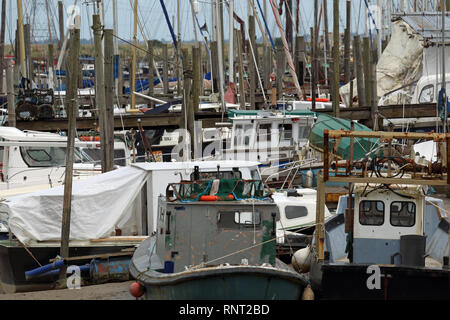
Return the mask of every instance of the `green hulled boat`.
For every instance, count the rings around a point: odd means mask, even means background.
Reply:
[[[143,242],[136,251],[130,265],[130,272],[144,290],[144,299],[229,300],[301,299],[303,291],[309,282],[302,276],[276,258],[276,245],[275,236],[276,220],[279,215],[277,205],[262,192],[260,181],[246,181],[234,179],[187,182],[171,185],[173,190],[167,190],[167,196],[159,198],[159,206],[157,234]],[[175,197],[171,198],[172,191]]]

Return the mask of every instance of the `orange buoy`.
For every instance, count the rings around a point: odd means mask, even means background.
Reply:
[[[219,197],[214,195],[203,195],[200,197],[200,201],[215,201],[219,200]]]
[[[130,286],[130,291],[131,295],[137,298],[141,297],[144,293],[145,289],[144,286],[137,282],[133,282]]]

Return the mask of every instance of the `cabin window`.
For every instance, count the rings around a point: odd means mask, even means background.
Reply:
[[[359,221],[361,225],[371,225],[376,226],[383,225],[384,221],[384,203],[381,201],[371,201],[365,200],[360,202],[359,213]]]
[[[430,85],[425,86],[422,90],[419,97],[419,103],[428,103],[433,102],[434,98],[434,85],[430,84]]]
[[[271,141],[271,124],[260,124],[258,132],[258,141]]]
[[[290,140],[292,137],[292,124],[285,124],[281,126],[282,130],[282,134],[283,140]]]
[[[309,139],[311,130],[311,127],[309,126],[299,126],[299,131],[298,138],[301,139]]]
[[[252,128],[252,124],[248,124],[244,125],[237,124],[235,127],[234,140],[234,145],[237,146],[244,146],[242,145],[248,146],[250,142],[250,137]]]
[[[286,206],[285,209],[285,215],[287,219],[294,219],[304,217],[308,215],[308,211],[306,207],[302,206]]]
[[[218,212],[218,227],[221,228],[236,229],[247,228],[259,228],[261,224],[261,216],[260,212],[256,211],[253,212],[249,211],[230,211],[226,212]]]
[[[30,167],[42,167],[65,166],[66,164],[66,148],[60,147],[20,147],[22,157],[26,164]],[[74,148],[74,163],[89,162],[94,161],[78,148]]]
[[[401,201],[391,202],[390,211],[390,222],[392,226],[408,227],[412,227],[415,223],[416,211],[416,207],[415,203],[411,202]]]
[[[212,171],[210,172],[199,172],[199,180],[221,179],[242,179],[242,173],[239,171],[219,171],[219,177],[217,177],[217,171]],[[194,173],[190,173],[190,178],[193,182],[194,178]]]
[[[125,150],[121,149],[114,149],[114,164],[120,166],[126,166],[126,159]]]

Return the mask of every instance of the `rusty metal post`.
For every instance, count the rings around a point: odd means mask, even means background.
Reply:
[[[316,216],[316,248],[318,256],[318,261],[324,261],[324,219],[325,197],[325,182],[323,178],[322,174],[319,170],[317,177],[317,194],[316,209],[317,207]]]
[[[329,132],[328,130],[324,130],[324,142],[323,151],[324,155],[323,162],[324,167],[323,180],[326,182],[328,180],[329,172]]]

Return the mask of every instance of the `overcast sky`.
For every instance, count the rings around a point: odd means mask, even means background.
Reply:
[[[165,20],[160,0],[139,0],[139,14],[146,38],[160,40],[171,41],[169,29]],[[22,0],[26,19],[31,23],[34,30],[34,39],[41,40],[49,35],[45,0]],[[133,12],[131,3],[135,0],[116,0],[118,4],[118,18],[119,37],[129,40],[133,38]],[[189,0],[180,0],[180,23],[182,40],[194,40],[193,22]],[[91,30],[93,9],[92,0],[78,0],[77,3],[80,9],[81,19],[81,37],[85,39],[91,39],[92,35]],[[306,30],[308,34],[313,22],[313,0],[300,0],[300,21],[299,35],[303,35]],[[364,0],[352,0],[352,31],[363,32],[365,8]],[[16,0],[9,0],[7,10],[7,42],[11,43],[16,27],[17,11]],[[200,9],[197,17],[201,26],[206,22],[211,32],[211,4],[213,0],[198,0]],[[279,36],[279,32],[268,0],[258,0],[263,8],[267,1],[267,15],[268,25],[273,37]],[[51,28],[53,37],[58,36],[57,7],[57,0],[48,0],[50,9],[50,19],[55,28]],[[105,28],[113,29],[113,0],[104,0],[105,14]],[[246,23],[248,19],[248,0],[235,0],[235,11]],[[174,29],[176,33],[177,0],[164,0],[170,19],[175,21]],[[340,0],[340,26],[342,32],[345,22],[345,0]],[[333,0],[328,0],[328,7],[329,29],[332,30],[333,22]],[[224,16],[225,39],[228,39],[228,10],[224,9]],[[64,8],[66,12],[70,5],[74,4],[76,0],[63,0]],[[259,17],[261,18],[258,8],[257,0],[253,0],[257,9]],[[257,37],[262,36],[256,23]],[[138,30],[138,40],[144,39]],[[374,2],[379,1],[383,3],[389,0],[370,0]],[[296,15],[295,7],[292,14]],[[279,4],[279,0],[274,1]],[[323,0],[319,0],[320,5]],[[67,18],[69,14],[65,13]]]

